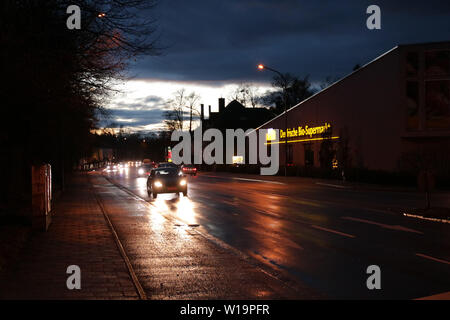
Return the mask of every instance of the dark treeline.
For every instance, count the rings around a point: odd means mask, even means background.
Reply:
[[[61,187],[65,171],[72,168],[78,159],[86,155],[97,141],[91,130],[96,128],[99,115],[104,114],[103,103],[110,93],[113,80],[123,79],[128,61],[144,54],[159,54],[152,39],[154,22],[141,19],[136,15],[142,10],[149,10],[155,4],[150,0],[97,1],[81,0],[68,1],[58,0],[2,0],[0,4],[0,39],[2,46],[0,63],[4,81],[0,90],[0,99],[3,117],[0,129],[0,161],[2,170],[1,199],[0,214],[14,209],[16,204],[22,205],[29,202],[31,189],[30,178],[32,164],[51,163],[55,187]],[[65,24],[69,16],[66,12],[69,5],[78,5],[81,10],[81,30],[69,30]]]

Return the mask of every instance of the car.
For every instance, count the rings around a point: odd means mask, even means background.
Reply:
[[[179,192],[182,192],[184,196],[187,196],[188,187],[188,183],[186,178],[178,168],[170,167],[165,167],[161,168],[156,168],[152,170],[147,180],[147,189],[148,195],[156,199],[158,194],[163,193],[175,193],[179,196]]]
[[[183,165],[181,169],[184,175],[185,174],[195,175],[194,176],[197,174],[197,169],[194,165],[190,164],[185,164],[187,165]]]
[[[163,162],[158,164],[158,168],[177,168],[178,170],[179,166],[171,162]]]
[[[154,167],[152,164],[144,164],[139,167],[137,172],[138,174],[138,176],[149,176],[151,171]]]

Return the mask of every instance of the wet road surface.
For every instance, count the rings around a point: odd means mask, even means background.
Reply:
[[[169,194],[153,199],[146,194],[146,177],[138,177],[133,167],[127,170],[102,174],[109,180],[93,175],[94,183],[137,271],[135,271],[152,298],[307,298],[315,299],[321,296],[342,299],[356,298],[373,299],[412,299],[450,291],[450,225],[408,218],[386,210],[388,208],[417,205],[421,200],[416,195],[402,192],[339,189],[313,183],[307,179],[287,183],[234,177],[227,175],[202,174],[189,178],[188,198]],[[381,269],[381,290],[367,290],[366,281],[369,276],[366,272],[369,265],[378,265]],[[169,285],[163,283],[153,283],[154,279],[167,279]],[[240,283],[233,291],[229,283]],[[155,253],[155,247],[166,249]]]

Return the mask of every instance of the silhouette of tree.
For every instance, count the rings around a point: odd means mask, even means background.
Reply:
[[[134,0],[109,1],[71,0],[5,0],[0,2],[0,42],[5,45],[0,52],[0,62],[3,78],[7,80],[0,89],[4,123],[0,128],[1,164],[10,167],[3,182],[1,193],[3,198],[29,199],[30,164],[46,162],[52,165],[56,184],[62,185],[64,169],[71,169],[78,159],[89,152],[93,138],[91,131],[97,127],[99,115],[105,113],[103,105],[112,89],[113,80],[125,78],[128,63],[139,56],[159,54],[153,36],[155,31],[154,22],[139,18],[139,10],[146,10],[154,6],[154,1]],[[67,6],[77,4],[82,12],[81,30],[69,30],[66,26],[66,21],[69,16],[66,12]],[[10,181],[15,181],[17,188],[8,190]],[[98,17],[99,11],[107,14],[102,18]]]
[[[261,100],[261,95],[258,88],[254,84],[250,83],[240,83],[229,95],[229,100],[235,100],[239,102],[246,107],[250,106],[254,108],[258,105]]]
[[[278,75],[274,76],[272,86],[277,90],[268,92],[261,98],[262,103],[266,105],[272,107],[273,111],[278,114],[284,112],[283,95],[283,88],[286,88],[286,97],[287,109],[297,104],[313,95],[314,91],[311,89],[311,85],[309,81],[309,76],[307,76],[302,79],[288,73],[286,73],[282,77]]]

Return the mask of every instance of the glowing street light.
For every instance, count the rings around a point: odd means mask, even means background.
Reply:
[[[99,13],[97,17],[99,18],[103,18],[106,17],[106,13],[102,13],[104,12],[100,13]]]
[[[273,72],[277,74],[281,78],[282,82],[283,92],[283,102],[284,106],[285,122],[285,170],[285,176],[287,176],[287,157],[288,153],[287,150],[288,146],[287,125],[287,118],[288,120],[287,113],[287,81],[284,75],[280,72],[263,64],[258,64],[257,68],[262,71],[264,70],[268,70]]]

